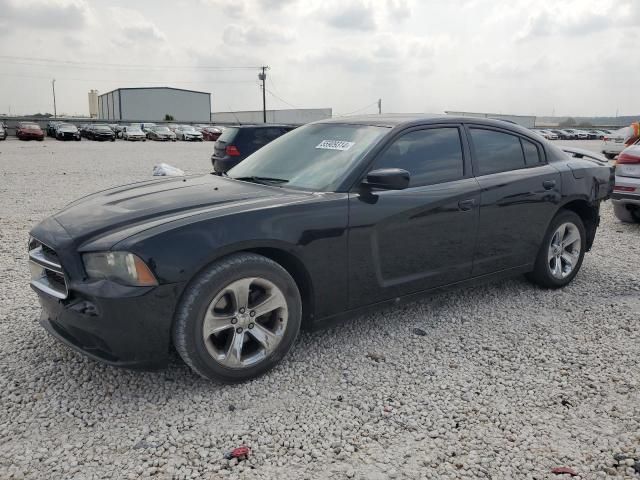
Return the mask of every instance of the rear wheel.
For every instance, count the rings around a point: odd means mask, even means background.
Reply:
[[[277,364],[291,348],[299,332],[302,312],[300,294],[292,277],[277,263],[265,257],[249,253],[243,253],[230,256],[215,263],[195,278],[189,286],[178,307],[173,328],[174,345],[185,362],[196,372],[206,378],[227,383],[236,383],[261,375]]]
[[[583,261],[586,245],[586,238],[584,225],[581,219],[576,213],[566,210],[561,210],[553,219],[546,234],[538,253],[533,271],[527,274],[527,278],[534,283],[545,288],[560,288],[570,283],[577,274]]]

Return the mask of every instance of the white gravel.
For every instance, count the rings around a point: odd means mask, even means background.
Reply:
[[[640,478],[633,465],[640,460],[640,226],[617,223],[607,203],[595,245],[573,284],[561,291],[543,291],[518,278],[467,290],[441,294],[410,305],[364,316],[327,331],[304,333],[282,365],[263,378],[238,386],[222,386],[202,380],[176,358],[167,371],[145,373],[114,369],[86,359],[51,339],[37,323],[39,310],[35,294],[28,287],[26,244],[28,228],[76,197],[106,187],[149,177],[153,164],[165,161],[189,172],[209,172],[211,144],[142,144],[44,141],[24,143],[11,139],[0,143],[0,467],[0,479],[187,478],[371,479],[562,478],[551,473],[553,467],[571,467],[583,478]],[[244,443],[252,448],[251,458],[238,464],[221,459],[225,451]]]

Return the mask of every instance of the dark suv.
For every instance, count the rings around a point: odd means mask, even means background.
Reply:
[[[215,173],[221,173],[226,172],[250,155],[272,141],[297,127],[289,125],[263,124],[265,125],[245,125],[229,127],[225,127],[222,133],[214,145],[214,152],[211,158],[212,163]]]

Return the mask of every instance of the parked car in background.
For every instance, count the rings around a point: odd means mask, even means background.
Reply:
[[[546,129],[534,129],[533,131],[543,136],[545,139],[550,140],[556,140],[558,139],[558,135],[551,131]]]
[[[20,122],[17,127],[16,134],[17,138],[21,140],[31,140],[33,139],[41,141],[44,140],[45,134],[44,132],[38,124],[31,122]]]
[[[7,137],[7,131],[3,124],[0,123],[0,141],[5,140]]]
[[[92,125],[93,124],[83,124],[79,127],[79,131],[81,135],[81,137],[88,138],[88,133]]]
[[[176,128],[180,125],[176,124],[166,124],[167,127],[173,132],[175,132]]]
[[[49,123],[48,121],[46,128],[46,132],[47,136],[54,137],[56,137],[56,130],[59,125],[64,122],[58,121],[50,121]]]
[[[147,141],[147,136],[141,129],[138,125],[131,125],[129,126],[123,126],[121,135],[123,140],[128,141]]]
[[[612,201],[615,215],[623,222],[640,222],[640,140],[636,140],[634,144],[626,148],[620,153],[616,162],[615,171],[615,184],[612,196]]]
[[[600,203],[610,195],[613,184],[610,167],[570,157],[549,142],[514,124],[469,117],[386,117],[381,115],[322,121],[300,127],[263,147],[223,176],[207,175],[152,180],[114,188],[79,199],[31,229],[28,245],[32,286],[41,303],[40,323],[55,339],[97,360],[120,366],[154,368],[167,366],[172,346],[193,370],[205,378],[231,383],[259,376],[278,364],[294,345],[302,324],[310,328],[450,287],[523,274],[535,285],[558,290],[573,281],[594,241],[598,225]],[[555,298],[548,307],[557,308]]]
[[[87,138],[92,140],[103,141],[109,140],[110,141],[115,141],[115,134],[111,128],[107,125],[103,124],[97,124],[90,127],[87,132]]]
[[[125,127],[124,125],[117,124],[112,127],[112,129],[117,137],[115,138],[123,138],[122,135],[122,133]]]
[[[81,137],[80,133],[78,129],[75,125],[68,123],[62,123],[57,126],[55,136],[57,140],[73,140],[80,141]]]
[[[167,127],[163,125],[158,125],[149,128],[146,134],[148,139],[158,141],[176,141],[176,134]]]
[[[145,122],[140,124],[140,127],[146,135],[152,128],[153,128],[157,126],[157,124],[152,122]]]
[[[556,133],[561,140],[568,140],[575,139],[575,135],[567,131],[559,129],[550,130],[555,133]]]
[[[203,139],[207,141],[216,141],[220,136],[222,132],[222,128],[217,127],[213,127],[209,126],[211,127],[206,127],[202,129],[201,133],[203,134]]]
[[[175,132],[174,132],[178,140],[191,141],[203,141],[203,134],[195,129],[192,125],[181,125],[176,128]]]
[[[261,124],[259,125],[243,125],[230,127],[226,127],[220,136],[214,144],[214,151],[211,158],[211,161],[215,172],[220,174],[226,172],[241,162],[250,155],[274,140],[296,128],[290,125]]]
[[[624,127],[604,136],[602,147],[602,153],[609,159],[613,159],[634,141],[632,136],[633,134],[631,127]]]

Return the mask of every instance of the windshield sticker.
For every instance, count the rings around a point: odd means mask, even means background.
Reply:
[[[315,148],[318,149],[324,149],[345,151],[349,150],[355,143],[354,142],[335,140],[324,140],[318,144]]]

